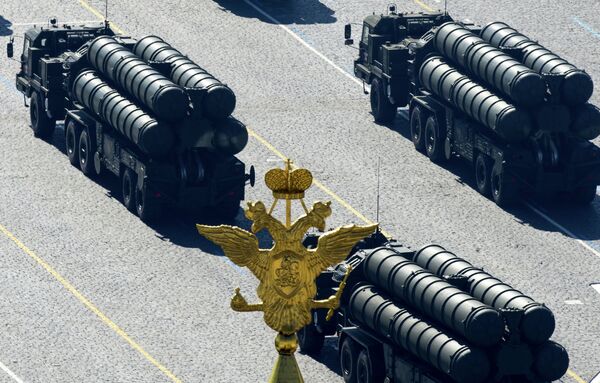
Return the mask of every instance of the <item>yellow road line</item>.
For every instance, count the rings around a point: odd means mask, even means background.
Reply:
[[[587,383],[586,381],[573,371],[569,369],[567,371],[567,375],[568,375],[574,380],[578,383]],[[435,10],[421,0],[414,0],[414,2],[420,6],[422,8],[427,11],[432,12]]]
[[[567,370],[567,375],[568,375],[574,380],[578,383],[587,383],[586,381],[573,371],[570,369]]]
[[[420,6],[420,7],[429,12],[433,12],[436,10],[430,6],[422,1],[423,0],[414,0],[414,2]],[[81,1],[83,0],[79,0]]]
[[[78,0],[81,6],[96,16],[98,19],[103,20],[105,19],[105,15],[89,4],[87,1],[83,0]],[[120,34],[124,34],[124,31],[119,27],[116,24],[110,23],[113,29]]]
[[[175,376],[172,372],[159,362],[146,351],[136,342],[121,328],[92,303],[66,279],[53,268],[47,262],[37,255],[25,245],[8,230],[4,226],[0,224],[0,231],[20,248],[26,254],[42,267],[67,290],[74,296],[87,308],[91,311],[105,324],[125,341],[135,350],[167,376],[172,381],[176,383],[183,383],[180,379]]]

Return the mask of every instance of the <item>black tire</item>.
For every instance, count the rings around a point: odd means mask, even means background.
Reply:
[[[79,165],[81,170],[86,176],[91,177],[95,175],[94,162],[94,158],[95,148],[92,140],[87,129],[82,129],[79,139],[78,146],[78,151]]]
[[[382,83],[381,80],[376,78],[372,81],[371,86],[370,100],[372,113],[374,117],[375,122],[380,123],[388,123],[394,120],[397,112],[397,107],[389,101]]]
[[[319,332],[313,323],[311,323],[300,330],[297,335],[299,344],[300,352],[304,354],[314,355],[319,354],[322,349],[324,343],[325,335]]]
[[[357,383],[373,383],[373,371],[370,358],[366,349],[361,350],[357,359],[356,367],[357,377]]]
[[[78,124],[72,120],[67,123],[65,130],[65,140],[66,152],[70,163],[74,166],[79,166],[78,147],[78,142],[80,135],[81,130]]]
[[[482,153],[478,153],[474,166],[476,186],[479,193],[489,198],[491,191],[491,184],[490,180],[491,176],[491,172],[493,165],[492,159],[488,156]]]
[[[48,117],[45,110],[43,98],[39,93],[34,91],[31,96],[30,103],[30,115],[31,127],[35,137],[45,139],[51,137],[54,131],[56,123],[55,121]]]
[[[162,201],[150,194],[146,187],[142,188],[143,189],[136,188],[136,208],[137,214],[142,221],[149,223],[156,222],[160,218],[162,214],[163,206]]]
[[[587,185],[578,188],[574,190],[574,191],[570,193],[570,200],[573,204],[581,206],[585,206],[590,204],[595,200],[597,188],[596,185]]]
[[[410,131],[411,139],[414,145],[416,150],[421,151],[425,148],[425,142],[422,122],[424,117],[424,113],[420,106],[415,106],[411,112],[409,126],[410,124]]]
[[[123,171],[122,178],[122,201],[125,207],[130,211],[134,213],[136,212],[136,192],[137,176],[131,169],[127,168]]]
[[[343,342],[340,349],[340,366],[342,375],[345,383],[357,383],[356,365],[359,352],[359,347],[350,337],[346,337]]]
[[[508,207],[516,203],[519,195],[519,189],[516,181],[511,179],[509,175],[505,171],[501,163],[497,163],[492,167],[490,179],[492,198],[497,205],[501,207]]]
[[[425,133],[424,140],[426,153],[432,162],[437,163],[444,161],[445,157],[444,148],[446,135],[445,134],[445,130],[439,125],[436,117],[432,115],[427,118],[424,133]]]

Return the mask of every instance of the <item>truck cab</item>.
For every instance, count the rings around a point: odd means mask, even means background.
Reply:
[[[395,7],[391,7],[386,15],[370,15],[365,18],[362,25],[360,40],[358,44],[359,56],[354,62],[354,72],[356,77],[371,85],[371,107],[375,121],[379,123],[389,123],[394,119],[398,108],[408,105],[411,87],[408,63],[410,59],[410,49],[412,44],[417,44],[420,38],[431,29],[453,19],[445,13],[426,14],[422,13],[396,13]],[[351,27],[349,23],[346,27],[346,43],[351,44]]]
[[[16,87],[26,98],[30,98],[30,115],[32,122],[32,128],[36,137],[46,138],[52,135],[56,121],[65,119],[65,91],[63,85],[63,74],[65,70],[63,63],[58,57],[68,51],[75,51],[85,43],[101,35],[115,35],[114,31],[106,24],[95,26],[85,26],[59,25],[56,19],[51,19],[47,25],[34,26],[26,31],[23,37],[23,48],[19,60],[21,65],[16,77]],[[14,43],[11,39],[7,48],[8,57],[12,57]]]

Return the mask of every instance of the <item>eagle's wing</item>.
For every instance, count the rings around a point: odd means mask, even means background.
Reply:
[[[245,230],[238,227],[223,225],[217,226],[197,225],[197,226],[199,233],[221,247],[228,258],[238,266],[245,266],[249,268],[256,277],[260,280],[264,279],[264,276],[267,271],[267,252],[261,251],[256,236]]]
[[[319,238],[317,248],[309,259],[309,265],[311,276],[313,278],[317,276],[328,267],[336,264],[344,260],[348,256],[350,251],[358,241],[373,233],[377,227],[377,224],[366,226],[358,226],[354,225],[341,227],[333,231],[326,233]]]

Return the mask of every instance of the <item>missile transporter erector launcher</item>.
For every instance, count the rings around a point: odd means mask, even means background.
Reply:
[[[106,171],[120,177],[124,205],[146,222],[157,219],[165,207],[181,207],[188,211],[203,211],[229,218],[237,214],[247,181],[254,182],[253,167],[247,175],[244,164],[234,156],[246,146],[248,138],[246,127],[230,115],[235,107],[235,96],[231,89],[203,70],[202,81],[196,64],[183,56],[159,38],[150,36],[137,41],[129,37],[116,35],[107,23],[101,26],[59,26],[54,19],[48,26],[32,28],[26,32],[20,71],[16,77],[16,86],[30,101],[31,126],[36,137],[45,138],[52,136],[57,121],[64,121],[65,148],[70,162],[88,176],[94,176]],[[170,49],[168,58],[155,54],[152,48]],[[193,77],[198,81],[180,82],[184,76]],[[161,47],[146,43],[162,41]],[[12,40],[7,51],[13,56]],[[150,59],[142,54],[153,54]]]
[[[463,158],[473,166],[476,186],[481,194],[492,197],[498,205],[505,206],[517,201],[521,191],[528,190],[543,194],[561,194],[574,203],[587,204],[595,198],[596,188],[600,183],[600,149],[589,141],[600,135],[600,109],[588,103],[593,91],[593,84],[589,75],[504,23],[496,22],[481,28],[473,24],[456,22],[446,13],[398,13],[392,6],[386,15],[371,15],[365,18],[358,48],[359,56],[354,63],[355,75],[371,86],[370,95],[372,113],[377,122],[387,123],[395,119],[398,107],[408,107],[410,136],[416,149],[425,152],[433,162],[443,162],[455,156]],[[350,26],[345,29],[346,45],[353,44]]]
[[[554,315],[548,308],[440,246],[429,245],[415,251],[388,239],[377,232],[357,244],[347,259],[334,268],[322,273],[317,280],[317,299],[333,295],[350,266],[352,266],[338,309],[330,321],[326,320],[326,310],[313,310],[313,323],[298,332],[300,350],[305,353],[318,353],[322,347],[325,336],[336,335],[342,375],[347,383],[543,383],[557,381],[567,372],[569,361],[568,354],[562,346],[550,340],[555,327]],[[310,235],[305,238],[305,247],[316,246],[318,235]]]

